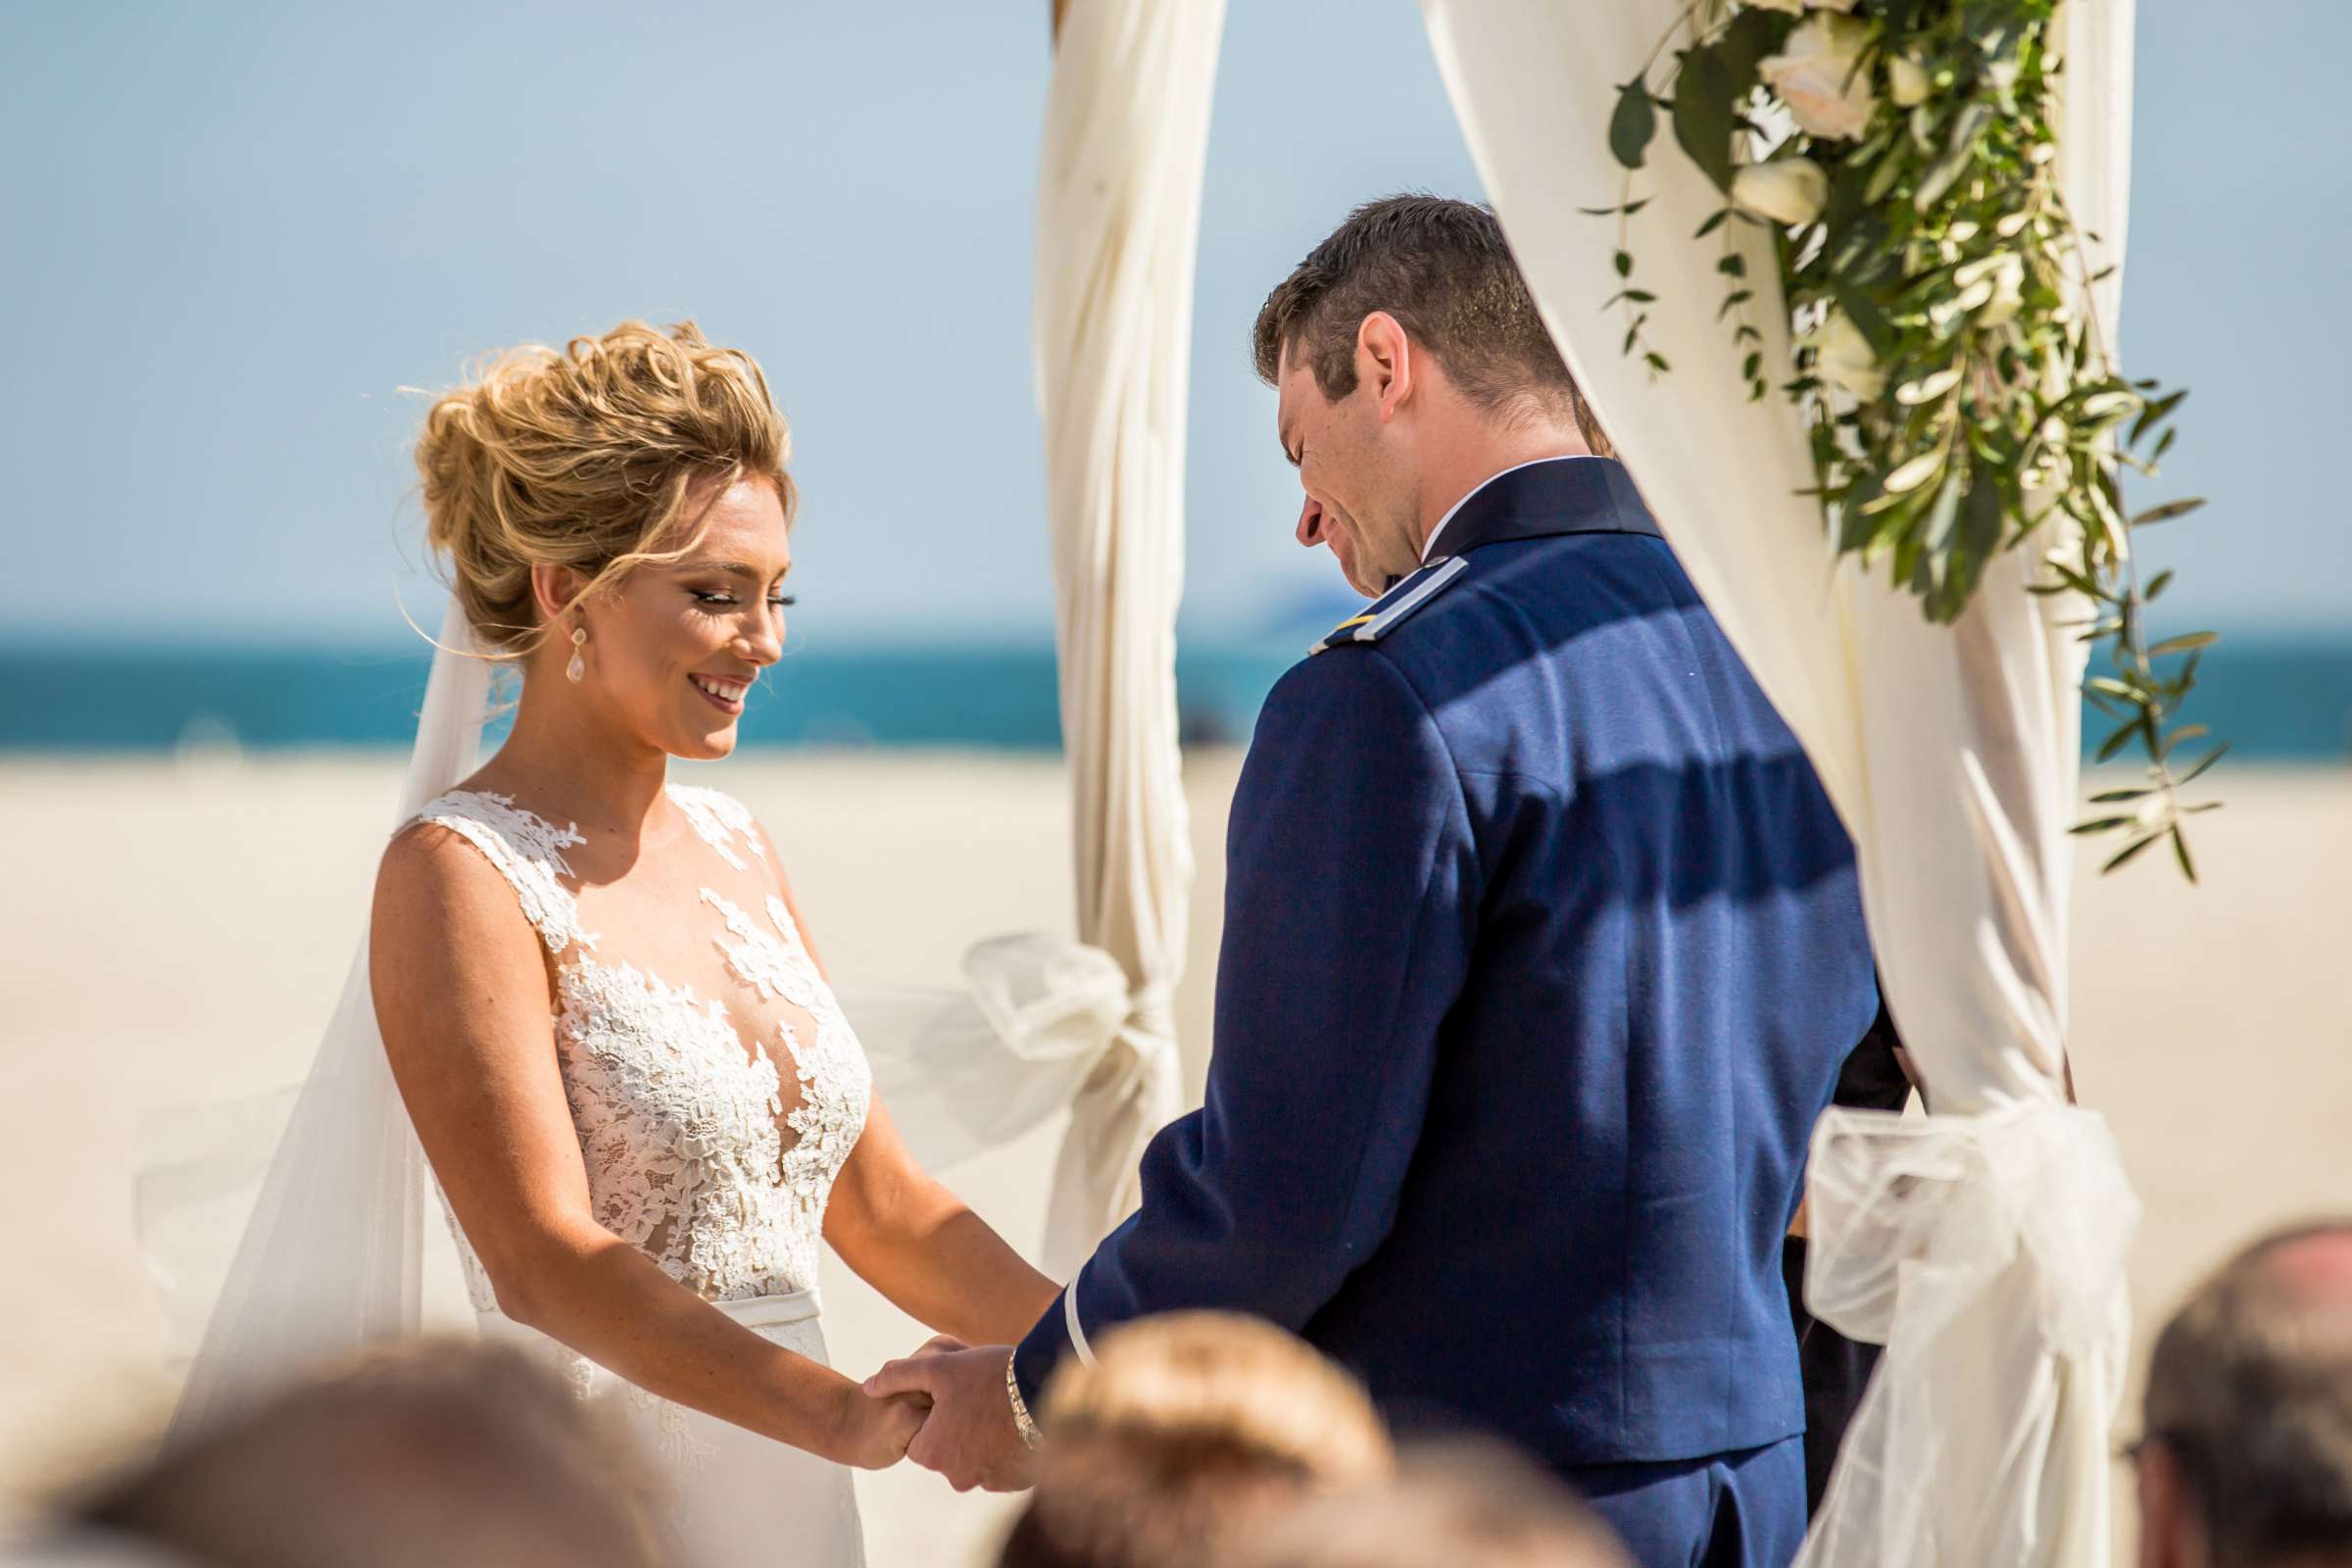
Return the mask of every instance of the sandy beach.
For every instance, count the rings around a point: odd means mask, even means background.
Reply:
[[[131,1242],[129,1180],[145,1112],[258,1092],[300,1076],[342,977],[398,784],[399,759],[375,754],[0,762],[0,855],[9,893],[0,909],[0,1051],[12,1091],[0,1101],[0,1194],[18,1256],[0,1284],[0,1521],[24,1515],[49,1487],[117,1438],[149,1430],[172,1395],[158,1352],[162,1320]],[[2317,1209],[2352,1209],[2345,1117],[2352,1104],[2352,773],[2238,771],[2221,777],[2229,809],[2198,819],[2203,888],[2191,890],[2154,857],[2116,879],[2085,874],[2077,894],[2073,1004],[2077,1075],[2083,1100],[2111,1119],[2147,1212],[2130,1266],[2140,1348],[2187,1283],[2257,1228]],[[821,953],[837,982],[953,984],[966,945],[1004,932],[1070,925],[1064,777],[1054,759],[895,753],[757,755],[692,774],[736,793],[761,815],[781,849]],[[906,1468],[861,1482],[871,1558],[880,1565],[983,1561],[1006,1509],[1003,1499],[958,1497],[930,1476]],[[1196,1086],[1206,1052],[1225,812],[1239,759],[1210,751],[1188,765],[1199,876],[1191,970],[1178,1004]],[[1056,1127],[950,1171],[950,1179],[1019,1246],[1035,1248]],[[827,1329],[837,1363],[857,1371],[919,1343],[921,1331],[838,1268],[825,1281]]]

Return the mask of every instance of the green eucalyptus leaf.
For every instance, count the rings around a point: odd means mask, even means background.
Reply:
[[[2143,405],[2138,394],[2126,390],[2097,391],[2083,399],[2076,415],[2078,425],[2093,429],[2118,421]]]
[[[1636,170],[1642,168],[1645,150],[1654,135],[1656,124],[1655,106],[1644,79],[1638,77],[1620,87],[1618,99],[1609,123],[1608,138],[1612,154],[1625,169]]]
[[[1780,48],[1792,26],[1792,19],[1777,16],[1772,12],[1751,7],[1741,10],[1714,46],[1724,64],[1728,102],[1742,103],[1757,83],[1760,60]]]
[[[1897,337],[1887,318],[1866,292],[1841,284],[1835,291],[1838,307],[1869,342],[1875,354],[1883,360],[1887,356]]]
[[[2224,742],[2209,752],[2183,775],[2173,782],[2176,789],[2184,787],[2199,777],[2217,762],[2230,749],[2230,743]]]
[[[2004,499],[1997,478],[1990,472],[1979,474],[1969,488],[1962,516],[1961,547],[1969,560],[1980,564],[1990,559],[1999,548],[2004,518]]]
[[[2147,652],[2151,659],[2178,653],[2183,653],[2211,646],[2219,640],[2219,634],[2211,631],[2201,631],[2168,638],[2150,647]]]
[[[2062,563],[2051,562],[2050,568],[2066,587],[2091,598],[2099,597],[2098,587],[2091,579]]]
[[[2150,845],[2167,835],[2163,830],[2142,837],[2132,842],[2106,862],[2101,869],[2103,873],[2114,871],[2130,861]]]
[[[1881,157],[1863,191],[1863,201],[1875,204],[1885,199],[1891,191],[1905,171],[1906,165],[1901,159],[1889,155]]]
[[[1866,475],[1846,493],[1839,514],[1838,552],[1844,554],[1864,550],[1878,533],[1878,520],[1870,514],[1869,504],[1880,498],[1877,476]]]
[[[1733,172],[1731,140],[1734,113],[1732,80],[1727,63],[1713,46],[1699,45],[1685,53],[1673,102],[1673,122],[1677,140],[1691,159],[1720,189],[1729,190]]]
[[[2187,396],[2187,389],[2183,388],[2149,403],[2134,421],[2128,437],[2129,444],[2136,445],[2149,429],[2170,416]]]
[[[2132,527],[2152,526],[2193,513],[2207,504],[2204,498],[2188,498],[2154,507],[2133,515],[2130,520]]]
[[[1948,472],[1928,513],[1923,533],[1923,548],[1940,564],[1944,559],[1944,551],[1958,518],[1966,478],[1965,470],[1956,466]]]
[[[1977,138],[1994,115],[1993,107],[1981,103],[1968,105],[1956,120],[1942,155],[1922,177],[1914,193],[1912,206],[1924,214],[1936,204],[1976,159],[1978,154]]]

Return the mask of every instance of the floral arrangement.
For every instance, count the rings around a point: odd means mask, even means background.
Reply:
[[[1605,305],[1626,315],[1625,349],[1660,375],[1671,368],[1642,335],[1655,295],[1638,285],[1631,240],[1636,178],[1665,119],[1678,145],[1725,196],[1693,238],[1718,235],[1725,291],[1718,314],[1746,351],[1740,367],[1752,399],[1766,398],[1783,367],[1766,368],[1755,309],[1787,309],[1797,336],[1781,392],[1807,411],[1820,502],[1837,543],[1919,597],[1932,621],[1955,619],[1995,555],[2039,537],[2049,570],[2034,592],[2081,594],[2092,609],[2080,633],[2111,654],[2085,680],[2085,699],[2116,722],[2095,753],[2101,763],[2135,746],[2147,764],[2143,783],[2092,796],[2097,811],[2075,831],[2124,838],[2108,869],[2168,839],[2184,874],[2195,879],[2181,818],[2219,804],[2184,806],[2180,793],[2223,754],[2219,744],[2186,764],[2175,753],[2206,729],[2173,722],[2212,632],[2147,642],[2144,615],[2173,573],[2140,582],[2130,534],[2201,507],[2193,498],[2127,512],[2123,473],[2152,476],[2177,433],[2170,422],[2186,392],[2122,378],[2090,307],[2094,236],[2075,225],[2056,182],[2055,0],[1691,0],[1616,99],[1607,137],[1627,182],[1616,207],[1619,291]],[[1767,228],[1778,277],[1752,279],[1727,223]]]

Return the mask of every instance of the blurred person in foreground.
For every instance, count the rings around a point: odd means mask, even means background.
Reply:
[[[1390,1439],[1368,1396],[1351,1379],[1296,1338],[1261,1321],[1231,1314],[1191,1311],[1137,1321],[1104,1335],[1096,1365],[1065,1365],[1048,1390],[1044,1413],[1056,1438],[1041,1457],[1037,1489],[1004,1546],[999,1568],[1183,1568],[1219,1561],[1304,1496],[1378,1483],[1392,1470]]]
[[[390,1348],[303,1383],[244,1415],[177,1443],[162,1455],[101,1482],[69,1505],[74,1528],[60,1544],[144,1545],[175,1561],[225,1568],[391,1568],[459,1563],[483,1568],[648,1568],[680,1560],[659,1530],[660,1500],[639,1490],[647,1473],[616,1407],[580,1401],[560,1376],[519,1348],[429,1338]]]
[[[1632,1568],[1620,1544],[1596,1516],[1564,1486],[1504,1446],[1458,1440],[1406,1452],[1391,1484],[1310,1499],[1267,1525],[1248,1550],[1231,1559],[1232,1568]]]
[[[2272,1234],[2242,1250],[2204,1283],[2165,1327],[2151,1354],[2140,1441],[2134,1450],[2139,1495],[2141,1568],[2341,1568],[2352,1563],[2352,1217],[2301,1225]]]

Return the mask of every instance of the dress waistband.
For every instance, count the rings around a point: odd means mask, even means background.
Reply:
[[[709,1303],[741,1325],[753,1329],[796,1323],[820,1316],[821,1302],[817,1292],[813,1289],[742,1299],[722,1299]],[[541,1334],[494,1309],[479,1312],[480,1331],[487,1337],[518,1337],[541,1338]]]

